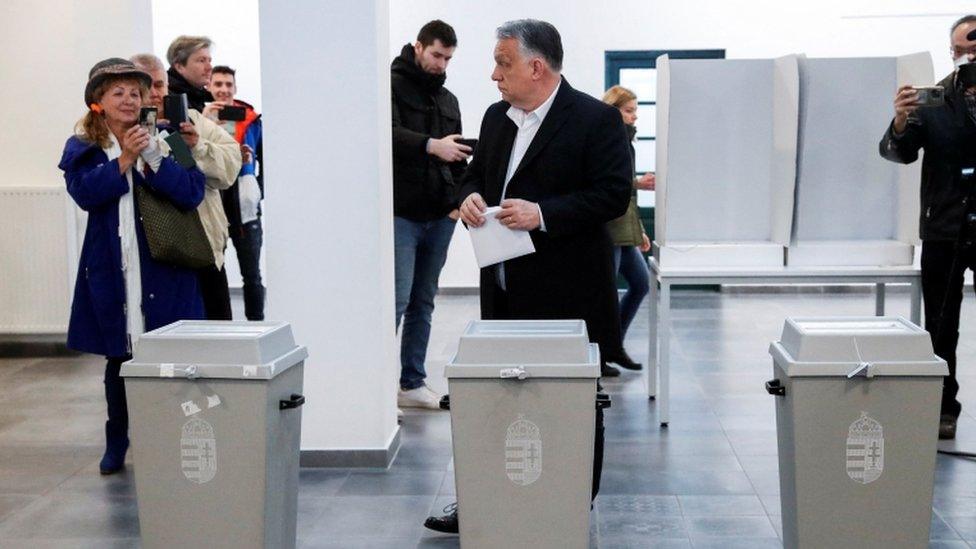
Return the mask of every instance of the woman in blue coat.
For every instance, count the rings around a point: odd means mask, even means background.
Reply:
[[[128,444],[128,418],[124,384],[118,373],[123,362],[129,359],[140,334],[182,319],[203,319],[203,308],[193,271],[157,262],[150,255],[133,190],[137,185],[147,185],[183,210],[195,209],[204,196],[204,175],[195,168],[186,169],[162,154],[158,138],[138,124],[140,110],[148,96],[150,77],[125,59],[112,58],[97,63],[90,72],[84,98],[89,110],[66,143],[59,167],[64,171],[68,191],[79,207],[89,213],[71,310],[67,344],[72,349],[106,356],[107,362],[104,381],[108,413],[106,425],[106,451],[99,465],[102,475],[122,471]]]

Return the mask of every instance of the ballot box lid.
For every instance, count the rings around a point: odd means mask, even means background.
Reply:
[[[271,379],[285,370],[303,361],[308,355],[306,347],[295,344],[290,323],[278,321],[180,321],[143,334],[136,343],[133,359],[123,365],[121,376],[126,377],[170,377],[242,379]]]
[[[771,344],[770,351],[778,367],[791,377],[802,376],[945,376],[948,372],[945,361],[934,355],[929,333],[901,317],[799,317],[786,319],[780,341]]]
[[[500,378],[522,368],[525,376],[539,378],[597,378],[600,374],[599,347],[590,343],[585,322],[581,320],[477,320],[469,323],[461,336],[456,355],[444,370],[447,378]]]

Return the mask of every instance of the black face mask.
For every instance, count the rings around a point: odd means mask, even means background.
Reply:
[[[966,88],[968,88],[976,86],[976,62],[970,62],[959,66],[957,77],[960,83]]]

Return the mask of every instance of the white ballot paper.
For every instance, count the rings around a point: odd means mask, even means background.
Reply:
[[[512,230],[502,225],[495,216],[502,208],[497,206],[487,208],[485,214],[485,223],[480,227],[468,227],[478,266],[482,268],[507,260],[536,252],[528,230]]]

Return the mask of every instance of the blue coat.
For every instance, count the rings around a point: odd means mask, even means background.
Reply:
[[[99,146],[71,137],[67,141],[59,167],[64,171],[68,192],[80,207],[89,214],[71,309],[67,346],[75,350],[113,357],[123,357],[130,354],[125,313],[125,286],[119,232],[119,198],[129,191],[126,178],[120,174],[117,159],[109,162],[105,153]],[[203,319],[204,311],[194,271],[159,263],[151,258],[136,203],[136,229],[140,260],[142,291],[142,310],[147,331],[184,319]],[[144,177],[133,169],[133,185],[146,184],[167,197],[179,208],[189,210],[198,206],[204,197],[205,177],[197,168],[185,169],[169,158],[164,158],[158,171]]]

